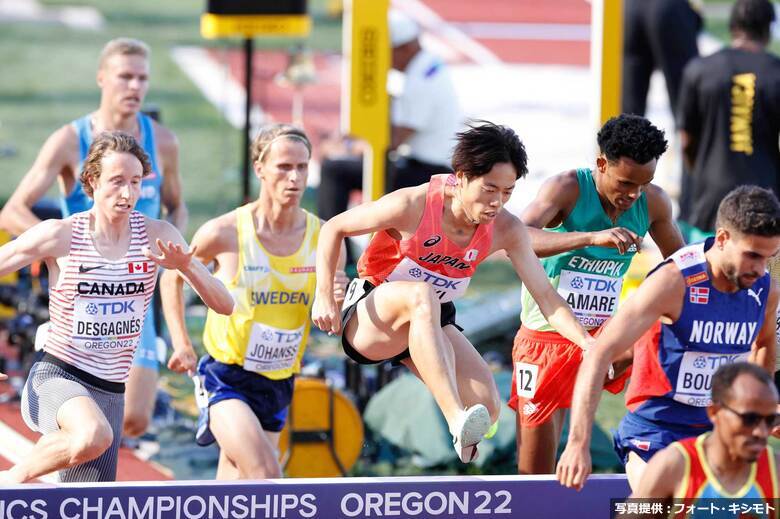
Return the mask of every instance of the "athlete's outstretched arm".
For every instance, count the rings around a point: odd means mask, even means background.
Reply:
[[[188,333],[185,318],[185,304],[183,290],[184,280],[176,270],[165,270],[160,280],[162,307],[171,338],[173,353],[168,362],[168,367],[173,371],[182,373],[194,371],[197,363],[197,356]],[[222,242],[234,236],[235,232],[231,232],[220,224],[223,217],[205,223],[196,233],[192,240],[191,247],[195,251],[193,258],[205,265],[209,264],[221,250]]]
[[[146,252],[146,256],[163,268],[178,270],[207,306],[218,313],[225,315],[230,315],[234,307],[234,302],[232,297],[221,281],[214,277],[199,260],[193,260],[194,250],[190,250],[186,242],[176,228],[168,222],[146,218],[152,250]]]
[[[23,233],[18,237],[0,247],[0,277],[16,271],[25,266],[35,261],[47,258],[54,258],[67,255],[70,245],[71,234],[69,221],[63,220],[47,220],[39,223]]]
[[[345,237],[361,235],[387,229],[414,229],[419,222],[424,206],[427,183],[417,187],[401,189],[382,197],[378,201],[368,202],[335,216],[323,225],[320,231],[317,249],[316,267],[317,275],[315,299],[312,310],[312,320],[321,330],[334,334],[339,334],[341,326],[340,312],[334,296],[334,278],[341,247]]]
[[[542,230],[560,225],[572,211],[580,194],[576,171],[572,170],[555,176],[544,182],[535,198],[523,212],[521,219],[526,225],[534,253],[539,257],[546,257],[590,246],[596,246],[616,248],[622,253],[626,252],[634,244],[639,251],[643,239],[624,227],[616,227],[600,231],[584,232],[555,232]]]
[[[672,203],[667,194],[660,187],[650,184],[645,188],[646,192],[650,222],[649,233],[660,250],[665,259],[685,245],[682,235],[673,217]]]
[[[780,288],[775,280],[770,283],[769,293],[765,310],[764,322],[754,342],[751,347],[751,352],[748,360],[763,367],[771,375],[775,373],[776,353],[776,322],[778,301],[780,298]]]
[[[32,213],[32,206],[39,201],[54,183],[67,164],[77,158],[72,156],[78,152],[78,142],[76,134],[69,124],[59,129],[49,137],[42,147],[35,161],[18,186],[0,213],[0,227],[14,235],[19,235],[40,222],[39,218]],[[75,181],[79,182],[79,172],[75,172]]]
[[[654,499],[672,499],[677,489],[677,485],[683,480],[685,468],[685,459],[677,446],[670,445],[660,451],[651,458],[643,473],[638,487],[629,498]]]
[[[581,325],[568,305],[552,287],[538,259],[531,248],[530,239],[523,223],[513,216],[506,212],[502,212],[496,224],[494,235],[497,241],[496,246],[505,250],[522,282],[529,291],[547,320],[559,333],[585,350],[593,343],[593,339]]]
[[[556,470],[559,482],[567,487],[582,488],[591,470],[591,464],[589,448],[595,412],[599,402],[604,379],[613,358],[631,347],[654,322],[663,317],[676,321],[681,311],[685,287],[682,277],[674,264],[666,264],[646,279],[605,326],[594,347],[585,355],[577,376],[572,400],[570,432],[566,448],[561,457]]]

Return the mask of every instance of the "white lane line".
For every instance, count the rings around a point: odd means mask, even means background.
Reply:
[[[529,40],[578,41],[589,41],[591,32],[590,24],[560,24],[538,23],[472,22],[464,22],[451,24],[470,37],[485,39]]]
[[[206,49],[198,47],[183,46],[172,49],[171,56],[181,69],[195,84],[207,99],[219,110],[232,126],[243,129],[246,93],[243,85],[233,78],[227,65],[221,64],[212,57]],[[251,118],[252,122],[265,120],[265,115],[260,109],[259,104],[253,104]]]
[[[25,458],[32,449],[33,443],[22,435],[1,421],[0,422],[0,438],[3,438],[0,442],[0,455],[8,460],[13,464],[17,464]],[[52,473],[36,478],[39,480],[48,483],[58,483],[56,474]]]

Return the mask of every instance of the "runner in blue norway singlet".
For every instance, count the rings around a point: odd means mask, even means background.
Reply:
[[[710,403],[712,375],[721,364],[747,360],[751,347],[763,325],[771,278],[767,272],[749,288],[731,293],[721,292],[712,285],[704,252],[714,245],[714,237],[704,241],[682,248],[666,261],[674,261],[687,283],[682,310],[678,320],[671,324],[658,323],[642,337],[635,349],[633,376],[626,395],[626,402],[630,411],[623,419],[615,436],[616,448],[623,459],[631,449],[646,461],[658,450],[679,439],[700,434],[712,427],[705,409]]]
[[[152,172],[142,179],[140,197],[136,205],[135,209],[145,215],[156,219],[160,217],[161,211],[161,199],[162,171],[157,160],[152,118],[140,112],[137,114],[140,131],[140,144],[149,156]],[[91,121],[91,114],[76,120],[71,123],[77,134],[79,141],[79,162],[76,172],[76,179],[73,190],[61,199],[61,208],[64,217],[90,209],[94,201],[84,192],[79,178],[82,167],[93,139]],[[153,308],[151,304],[145,317],[142,335],[134,359],[134,364],[156,370],[160,369],[159,365],[156,343],[156,329]]]

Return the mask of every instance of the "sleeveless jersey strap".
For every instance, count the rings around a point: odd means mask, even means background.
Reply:
[[[676,499],[682,499],[690,496],[686,495],[690,492],[691,479],[692,457],[695,458],[696,454],[694,449],[691,449],[691,445],[681,441],[678,441],[670,444],[679,451],[683,458],[685,466],[683,476],[676,489],[674,497]]]
[[[247,204],[236,209],[236,223],[238,242],[238,261],[236,279],[239,279],[243,273],[243,266],[251,263],[249,256],[256,247],[252,247],[255,243],[256,235],[251,206]]]
[[[68,261],[70,261],[75,251],[73,249],[74,243],[81,241],[86,241],[86,236],[88,236],[89,218],[89,212],[81,212],[75,214],[72,216],[71,237],[71,241],[69,251]]]
[[[75,120],[71,124],[77,134],[79,142],[79,161],[83,162],[86,158],[91,141],[91,128],[90,115],[87,115]]]
[[[308,247],[315,249],[317,245],[321,223],[318,216],[304,210],[307,218],[306,233],[304,240]]]
[[[141,134],[142,146],[149,156],[152,168],[158,175],[162,175],[162,171],[159,167],[156,155],[157,151],[155,147],[155,141],[153,123],[152,118],[140,112],[137,115]]]

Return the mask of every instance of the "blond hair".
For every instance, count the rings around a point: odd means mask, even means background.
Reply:
[[[108,60],[115,55],[137,55],[148,59],[150,55],[150,50],[147,44],[142,41],[133,38],[119,37],[111,40],[104,46],[100,54],[99,61],[99,69],[103,68]]]
[[[273,143],[282,139],[288,139],[297,141],[303,143],[311,158],[312,148],[309,138],[303,130],[291,125],[278,123],[264,126],[259,132],[252,143],[250,148],[252,163],[258,162],[262,163],[268,151]]]
[[[111,152],[118,153],[129,153],[136,157],[141,163],[143,171],[142,178],[151,173],[151,164],[147,154],[132,135],[119,131],[110,132],[103,132],[96,136],[89,148],[80,176],[80,180],[84,191],[89,197],[93,197],[93,190],[90,181],[98,179],[102,172],[102,159]]]

